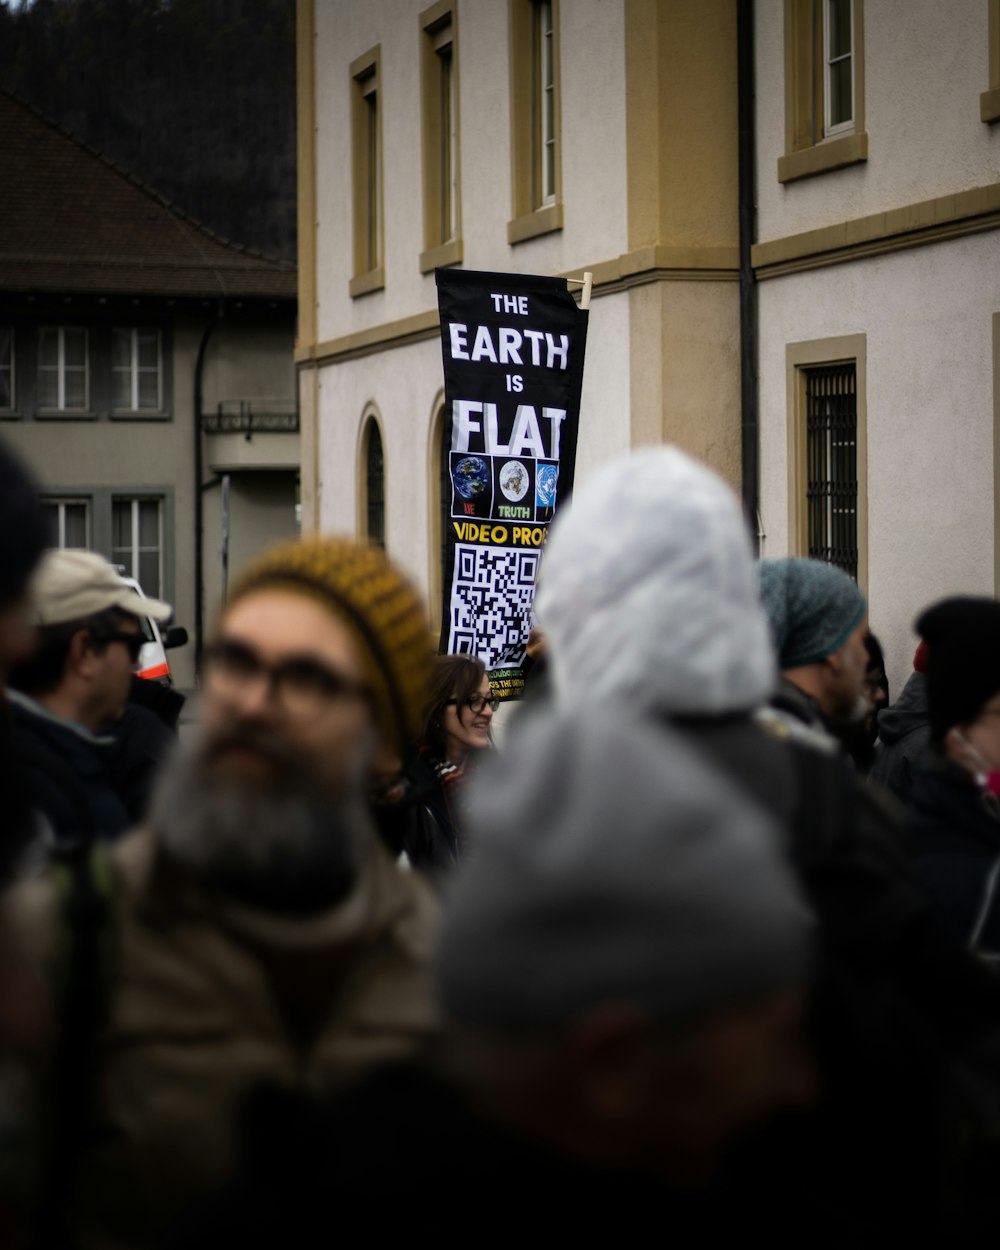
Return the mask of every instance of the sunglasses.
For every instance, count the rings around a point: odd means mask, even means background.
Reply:
[[[133,664],[137,662],[140,656],[142,648],[146,640],[141,631],[115,631],[102,634],[94,639],[101,644],[104,645],[116,642],[122,643],[127,649],[131,660]]]

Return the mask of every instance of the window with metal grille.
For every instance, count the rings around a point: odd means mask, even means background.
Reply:
[[[366,460],[366,528],[367,536],[372,543],[384,549],[385,543],[385,510],[383,445],[377,422],[372,418],[368,424]]]
[[[805,370],[806,398],[806,482],[808,555],[840,567],[857,579],[858,571],[858,503],[856,367],[854,361]]]

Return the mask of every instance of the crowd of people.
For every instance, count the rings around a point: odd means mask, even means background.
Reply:
[[[495,746],[490,675],[475,656],[435,656],[425,608],[408,578],[379,551],[350,540],[316,535],[262,552],[236,579],[203,654],[197,726],[178,743],[173,722],[132,681],[144,613],[166,621],[170,605],[138,597],[99,555],[46,549],[35,486],[21,465],[0,447],[0,769],[5,797],[0,869],[0,1243],[38,1247],[289,1247],[405,1236],[506,1246],[515,1238],[629,1242],[660,1233],[678,1246],[720,1246],[750,1235],[777,1247],[980,1246],[998,1221],[994,1175],[1000,1155],[1000,603],[972,596],[946,599],[919,615],[913,675],[893,704],[862,589],[842,570],[808,558],[755,561],[737,499],[714,473],[675,448],[655,447],[612,461],[579,488],[557,518],[542,560],[530,689]]]

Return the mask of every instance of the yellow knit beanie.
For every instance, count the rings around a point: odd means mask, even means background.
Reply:
[[[385,741],[403,758],[418,740],[426,707],[432,660],[430,629],[422,599],[409,579],[388,562],[381,551],[347,538],[312,536],[299,541],[283,542],[268,549],[245,568],[227,598],[230,604],[254,591],[277,588],[303,593],[321,602],[343,620],[356,639],[374,696],[376,723]]]

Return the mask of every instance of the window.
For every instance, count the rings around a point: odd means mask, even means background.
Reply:
[[[90,549],[90,514],[89,501],[84,499],[47,498],[42,500],[42,510],[48,529],[48,546],[55,548],[79,548]]]
[[[855,364],[849,362],[805,370],[807,556],[834,564],[857,578],[857,421]]]
[[[985,124],[1000,120],[1000,0],[988,0],[989,89],[980,95],[980,111],[981,119]]]
[[[421,14],[421,67],[424,191],[424,250],[419,261],[422,272],[461,261],[458,124],[458,70],[456,57],[457,35],[456,17],[451,0],[440,0]]]
[[[11,411],[14,407],[14,343],[13,328],[9,326],[0,326],[0,411]]]
[[[778,178],[782,183],[867,160],[868,141],[864,126],[863,0],[784,0],[786,152],[778,160]]]
[[[538,0],[533,4],[532,23],[532,131],[533,151],[532,155],[533,201],[537,207],[553,204],[556,198],[555,183],[555,95],[552,0]]]
[[[132,327],[112,329],[112,409],[116,412],[159,412],[162,407],[161,362],[161,343],[159,330]]]
[[[439,393],[432,407],[429,430],[428,469],[429,602],[432,632],[440,635],[442,624],[442,565],[444,536],[450,524],[450,507],[452,492],[449,449],[445,443],[445,410],[443,394]]]
[[[88,338],[86,328],[46,327],[39,330],[38,351],[38,388],[37,405],[40,410],[52,412],[86,412],[89,406],[88,365]]]
[[[380,48],[376,48],[351,63],[353,208],[354,228],[354,274],[349,287],[352,298],[384,287],[384,274],[382,266],[382,156],[380,102]]]
[[[562,227],[560,134],[559,31],[558,0],[509,0],[510,38],[513,201],[513,218],[508,224],[508,241],[513,244]]]
[[[159,598],[163,581],[162,501],[157,497],[140,497],[136,498],[114,497],[112,501],[112,563],[123,566],[125,575],[136,578],[147,595]]]
[[[383,445],[378,423],[372,416],[368,421],[364,440],[365,456],[365,533],[369,541],[382,549],[385,545],[385,491]]]
[[[792,344],[787,349],[789,377],[789,444],[790,550],[840,566],[864,586],[867,579],[867,508],[865,374],[866,339],[861,335],[812,343]]]

